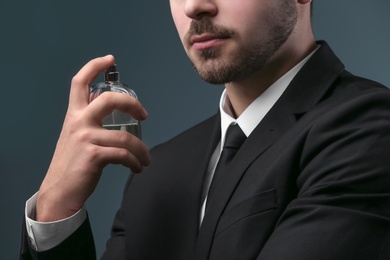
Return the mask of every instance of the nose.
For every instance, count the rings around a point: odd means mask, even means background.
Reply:
[[[184,11],[187,16],[192,19],[197,20],[201,19],[206,16],[212,17],[216,15],[218,10],[214,0],[186,0]]]

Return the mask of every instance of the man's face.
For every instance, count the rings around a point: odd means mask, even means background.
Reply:
[[[262,68],[290,36],[295,26],[297,19],[297,11],[296,2],[292,0],[170,0],[171,10],[174,21],[185,50],[198,74],[206,81],[213,84],[221,84],[244,79]]]

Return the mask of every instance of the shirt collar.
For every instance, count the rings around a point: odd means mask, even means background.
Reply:
[[[220,101],[221,121],[221,143],[224,143],[226,130],[232,124],[238,124],[246,136],[248,137],[280,97],[293,79],[299,71],[315,52],[318,48],[307,56],[300,62],[275,82],[253,101],[238,118],[234,118],[229,99],[226,93],[226,88],[222,93]]]

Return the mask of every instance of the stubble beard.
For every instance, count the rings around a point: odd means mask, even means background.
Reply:
[[[297,20],[297,13],[296,6],[289,1],[281,1],[277,14],[267,21],[269,25],[269,29],[266,33],[262,32],[266,36],[261,38],[256,47],[244,49],[245,48],[238,49],[230,54],[230,58],[225,55],[223,47],[218,46],[197,52],[198,63],[191,61],[195,70],[202,79],[209,83],[218,85],[241,80],[247,77],[262,68],[291,36]],[[223,38],[228,38],[233,41],[238,34],[232,29],[220,26],[213,25],[211,21],[207,20],[192,21],[190,30],[186,37],[187,38],[194,34],[200,34],[206,32],[212,33]]]

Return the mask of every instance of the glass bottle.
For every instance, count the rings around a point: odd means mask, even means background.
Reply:
[[[105,81],[96,84],[90,87],[90,102],[103,93],[107,91],[123,93],[138,99],[136,93],[126,85],[120,82],[120,74],[117,69],[117,65],[115,64],[108,68],[105,72]],[[104,128],[111,130],[123,130],[128,132],[136,136],[141,139],[141,129],[140,122],[132,117],[130,114],[121,112],[117,110],[113,110],[111,114],[103,118],[102,124]]]

